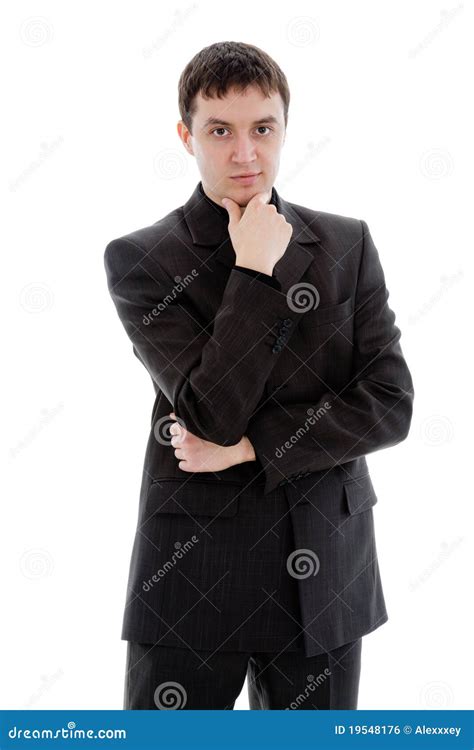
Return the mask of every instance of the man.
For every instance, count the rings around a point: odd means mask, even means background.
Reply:
[[[232,709],[247,675],[251,709],[357,709],[362,637],[388,620],[377,561],[372,506],[378,501],[364,455],[401,442],[409,432],[414,394],[412,380],[401,349],[378,254],[365,221],[317,211],[285,201],[274,188],[287,125],[289,93],[285,76],[268,54],[246,43],[222,42],[203,49],[188,64],[180,77],[178,134],[187,152],[194,156],[202,179],[186,203],[154,224],[109,242],[105,254],[108,287],[135,354],[150,373],[156,394],[145,460],[122,638],[128,641],[124,708]]]

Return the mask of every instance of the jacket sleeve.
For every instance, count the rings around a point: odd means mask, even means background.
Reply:
[[[266,478],[265,493],[290,480],[312,472],[331,468],[372,452],[395,445],[405,439],[409,431],[412,415],[414,391],[411,375],[403,355],[399,341],[401,334],[395,323],[395,315],[388,305],[388,293],[378,252],[372,239],[366,222],[362,220],[363,247],[355,297],[353,367],[351,380],[340,393],[326,392],[314,402],[277,405],[274,400],[266,404],[250,419],[246,434],[252,443],[257,457],[263,466]]]
[[[271,276],[267,274],[260,272],[248,268],[235,265],[233,268],[247,274],[252,277],[257,278],[262,282],[267,284],[280,291],[281,291],[281,286],[279,282],[273,274]]]
[[[176,415],[193,434],[220,445],[235,445],[245,433],[250,415],[254,412],[264,390],[264,385],[280,355],[280,349],[274,347],[275,329],[281,320],[291,318],[285,296],[272,286],[234,268],[230,272],[219,308],[211,325],[201,319],[183,282],[178,284],[168,275],[158,257],[147,252],[129,238],[118,238],[109,243],[105,250],[104,259],[108,288],[120,319],[133,345],[134,352],[170,403]],[[192,279],[191,284],[200,282]]]

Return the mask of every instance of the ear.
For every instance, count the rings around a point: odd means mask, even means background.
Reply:
[[[192,144],[192,136],[190,132],[182,120],[178,120],[177,127],[178,134],[186,149],[191,155],[194,155]]]

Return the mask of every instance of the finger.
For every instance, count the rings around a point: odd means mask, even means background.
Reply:
[[[171,445],[173,446],[178,445],[183,446],[184,441],[184,437],[181,435],[173,435],[171,439]]]
[[[229,218],[229,224],[231,225],[240,221],[241,215],[240,206],[236,202],[231,199],[226,197],[222,199],[222,203],[228,212]]]
[[[259,204],[264,204],[268,203],[269,199],[269,195],[268,191],[264,191],[255,194],[247,204],[247,209],[252,206]]]

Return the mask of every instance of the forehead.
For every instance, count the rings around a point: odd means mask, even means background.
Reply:
[[[214,97],[204,98],[200,92],[196,97],[196,109],[194,120],[202,127],[212,124],[224,124],[238,127],[263,122],[283,123],[284,115],[282,98],[278,92],[272,92],[268,97],[256,86],[251,86],[244,90],[230,88],[222,98]]]

